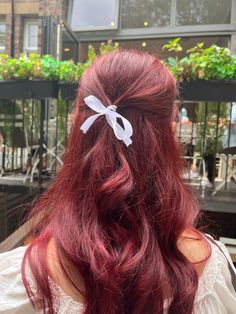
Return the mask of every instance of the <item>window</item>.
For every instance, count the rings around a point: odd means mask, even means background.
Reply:
[[[171,19],[171,0],[153,0],[149,1],[137,0],[123,0],[122,11],[122,28],[145,28],[145,27],[149,28],[166,26],[170,25]]]
[[[37,52],[38,48],[38,22],[39,21],[35,20],[28,19],[24,21],[24,51],[25,53],[30,52]]]
[[[176,17],[176,25],[184,25],[219,24],[230,24],[231,8],[231,0],[190,0],[192,1],[186,0],[177,0]]]
[[[174,52],[170,52],[161,48],[172,38],[158,38],[156,39],[149,39],[127,40],[116,40],[113,42],[118,42],[120,47],[126,49],[135,49],[149,52],[150,53],[156,55],[161,59],[163,59],[170,56],[175,57],[176,55]],[[204,46],[205,48],[209,47],[213,44],[223,47],[229,47],[230,40],[230,36],[223,35],[225,36],[205,36],[181,37],[181,44],[183,48],[183,51],[179,52],[178,55],[181,58],[185,56],[187,50],[194,46],[199,42],[204,42]],[[99,52],[99,48],[102,42],[98,41],[94,42],[88,41],[90,42],[81,42],[79,45],[79,56],[80,62],[85,62],[88,57],[88,46],[91,45],[94,47],[97,53]]]
[[[6,25],[4,21],[0,20],[0,53],[1,53],[5,52],[6,38]]]
[[[119,1],[117,0],[73,0],[71,7],[71,13],[69,19],[72,30],[77,31],[83,31],[114,29],[118,28],[118,17]]]

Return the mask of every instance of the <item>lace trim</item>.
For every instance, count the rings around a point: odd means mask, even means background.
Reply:
[[[197,303],[203,299],[208,295],[212,293],[215,282],[220,279],[222,265],[225,265],[224,257],[216,246],[210,243],[212,251],[211,255],[206,265],[202,274],[199,279],[198,289],[195,298],[195,303]],[[50,285],[52,289],[57,305],[57,314],[72,313],[77,313],[84,310],[84,305],[76,301],[71,297],[65,294],[65,292],[58,286],[56,284],[50,277],[49,279]],[[168,308],[168,306],[172,298],[167,298],[164,303],[164,309]],[[33,283],[30,277],[29,275],[30,283]]]
[[[52,290],[53,299],[56,301],[54,303],[56,307],[54,310],[55,310],[57,314],[80,313],[84,310],[84,308],[83,304],[79,303],[69,296],[65,294],[65,293],[49,276],[49,284]],[[27,279],[33,292],[36,293],[36,289],[32,274],[29,265],[29,264],[27,260],[26,269],[26,273]]]
[[[65,293],[60,287],[56,285],[54,281],[50,278],[49,277],[49,282],[53,292],[53,295],[56,301],[58,301],[54,303],[57,304],[57,308],[55,309],[58,314],[77,313],[81,311],[84,310],[84,306],[83,304],[76,301],[74,299],[67,295]]]
[[[218,248],[214,244],[210,243],[211,248],[212,252],[210,257],[206,265],[202,274],[199,279],[198,288],[195,298],[195,302],[198,302],[203,299],[208,295],[212,293],[214,285],[217,279],[217,278],[221,273],[222,264],[224,264],[223,256],[222,255]]]
[[[224,264],[224,258],[220,252],[217,247],[210,243],[212,251],[212,253],[206,265],[202,274],[199,279],[199,283],[198,288],[195,299],[195,303],[197,303],[203,299],[208,295],[212,293],[214,285],[221,273],[222,264]],[[50,279],[50,283],[55,294],[60,301],[60,307],[70,306],[70,309],[73,308],[73,310],[81,310],[84,308],[83,304],[77,302],[70,297],[65,294],[63,290],[59,287]],[[164,309],[168,308],[171,298],[169,298],[163,303],[165,304]]]

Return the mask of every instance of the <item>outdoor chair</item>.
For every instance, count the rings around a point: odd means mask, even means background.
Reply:
[[[201,194],[203,198],[205,194],[205,189],[208,182],[206,174],[206,164],[204,158],[200,152],[194,152],[197,140],[197,128],[196,124],[189,120],[182,117],[179,124],[177,126],[177,134],[179,135],[179,139],[184,149],[184,155],[183,157],[188,165],[189,169],[184,175],[185,179],[189,180],[189,184],[195,186],[201,190]],[[197,170],[196,172],[193,172],[191,168],[194,166],[196,166]]]
[[[221,160],[225,163],[227,171],[227,172],[222,181],[219,185],[215,187],[214,192],[213,190],[212,195],[214,195],[223,188],[232,177],[236,180],[236,147],[229,147],[224,149],[223,148],[221,155],[220,153]],[[232,165],[227,164],[229,161],[230,160],[232,161]]]
[[[56,146],[55,146],[51,149],[48,148],[44,142],[43,145],[43,150],[44,152],[42,156],[42,159],[46,159],[46,157],[53,157],[53,160],[45,169],[52,170],[55,159],[62,167],[63,163],[59,155],[60,154],[56,154],[56,150],[59,151],[59,149],[64,151],[64,147],[59,141]],[[38,151],[34,157],[34,162],[32,166],[25,177],[24,181],[25,183],[27,179],[30,174],[30,181],[32,184],[34,177],[34,175],[38,166],[40,161],[39,154],[38,155],[39,149]]]
[[[33,167],[39,146],[38,141],[37,142],[32,135],[30,139],[27,130],[24,125],[23,114],[16,114],[12,119],[11,123],[6,126],[6,120],[8,119],[9,124],[9,118],[4,114],[0,114],[0,123],[1,145],[1,164],[0,175],[1,179],[11,180],[17,180],[25,182],[30,174],[30,169]],[[24,168],[27,163],[30,155],[31,162],[29,167],[24,174]],[[7,138],[6,130],[7,126],[11,133],[11,136],[8,135],[8,143]],[[30,154],[33,149],[36,152],[32,155]],[[14,173],[18,173],[18,175],[11,176]]]
[[[61,135],[58,131],[57,121],[55,117],[48,120],[49,121],[44,121],[44,126],[45,134],[47,134],[47,138],[43,141],[42,146],[43,151],[42,156],[43,163],[42,167],[45,172],[49,174],[54,170],[56,170],[58,163],[61,167],[63,164],[62,160],[62,156],[65,150],[64,144],[65,140],[65,134]],[[24,182],[29,178],[32,183],[35,175],[38,170],[40,161],[39,150],[40,149],[39,145],[37,151],[33,157],[33,161],[32,166],[28,170]]]

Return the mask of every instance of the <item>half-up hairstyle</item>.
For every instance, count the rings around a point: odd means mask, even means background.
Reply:
[[[177,113],[175,103],[177,89],[174,77],[158,59],[146,53],[135,51],[116,51],[97,58],[93,64],[84,74],[80,83],[77,100],[75,104],[73,125],[64,159],[64,165],[53,184],[36,205],[32,214],[38,222],[34,229],[34,238],[25,255],[22,267],[23,280],[33,305],[43,309],[45,313],[56,313],[54,301],[48,278],[50,274],[46,260],[46,249],[50,239],[54,240],[64,275],[82,293],[66,267],[64,259],[78,272],[73,275],[82,277],[85,287],[85,297],[84,314],[161,314],[168,297],[169,313],[174,314],[191,313],[198,284],[198,277],[194,267],[180,251],[176,245],[181,234],[188,228],[194,228],[199,211],[197,200],[182,179],[182,161],[178,142],[172,127]],[[99,117],[84,135],[79,128],[94,112],[85,105],[84,98],[94,94],[105,106],[116,105],[118,113],[128,119],[133,128],[132,144],[128,147],[116,138],[104,116]],[[36,286],[36,290],[32,289],[25,273],[28,264]]]

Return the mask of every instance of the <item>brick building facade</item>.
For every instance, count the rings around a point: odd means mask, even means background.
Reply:
[[[14,38],[14,45],[13,43],[14,56],[18,56],[22,52],[28,53],[29,52],[34,52],[41,53],[42,47],[42,16],[49,16],[60,17],[65,20],[68,4],[68,0],[0,0],[0,53],[12,54],[12,31]],[[12,18],[14,13],[14,19]]]

